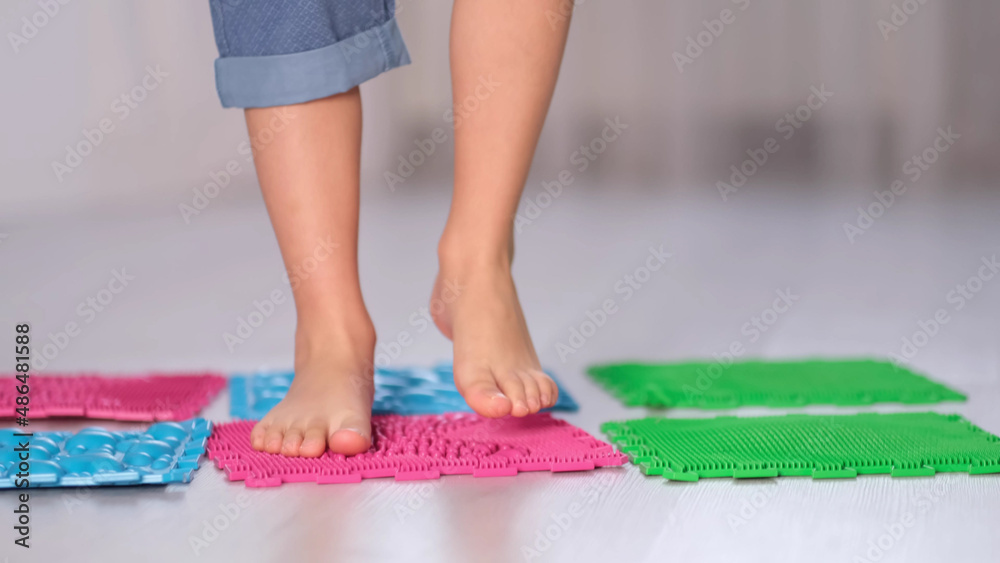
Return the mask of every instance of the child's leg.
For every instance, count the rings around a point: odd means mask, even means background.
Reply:
[[[454,341],[455,382],[472,408],[485,416],[524,415],[555,404],[558,388],[541,370],[516,293],[510,270],[513,250],[513,220],[556,81],[568,29],[568,18],[560,17],[566,0],[455,0],[451,33],[451,63],[454,104],[461,105],[465,99],[480,99],[478,108],[465,117],[455,133],[455,185],[449,218],[439,245],[440,268],[434,294],[448,305],[435,319],[442,332]],[[444,285],[454,279],[459,287],[458,299],[445,299]]]
[[[345,93],[297,105],[246,109],[246,118],[251,138],[279,121],[272,119],[282,111],[291,116],[283,130],[273,135],[273,141],[257,153],[255,161],[259,181],[288,273],[301,272],[292,286],[297,312],[295,352],[295,379],[286,397],[254,427],[251,438],[254,449],[287,455],[320,456],[327,448],[348,455],[368,450],[370,443],[370,412],[372,401],[372,359],[376,335],[362,299],[357,268],[357,239],[359,196],[359,167],[361,132],[361,103],[358,87]]]
[[[362,299],[357,272],[357,240],[361,106],[358,84],[411,61],[395,19],[395,0],[209,0],[219,58],[215,62],[217,89],[223,106],[244,108],[251,138],[268,145],[255,153],[257,173],[291,283],[297,311],[294,382],[287,396],[254,428],[251,437],[253,448],[290,455],[319,456],[329,448],[337,453],[352,454],[369,449],[375,333]]]

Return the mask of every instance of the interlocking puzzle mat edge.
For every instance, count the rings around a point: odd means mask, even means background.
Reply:
[[[854,364],[876,365],[891,368],[895,374],[914,383],[925,386],[930,393],[926,394],[890,391],[872,395],[870,390],[860,389],[849,392],[836,389],[828,392],[836,396],[836,400],[817,400],[799,395],[775,393],[761,400],[761,396],[750,400],[729,394],[722,395],[712,383],[704,391],[692,385],[682,393],[675,389],[643,389],[623,383],[614,373],[619,370],[637,368],[655,368],[704,369],[707,375],[711,366],[722,365],[713,361],[651,362],[632,361],[598,364],[587,367],[587,374],[604,389],[628,407],[670,408],[694,408],[710,410],[719,410],[747,406],[759,406],[783,408],[811,405],[860,406],[885,403],[918,404],[932,404],[950,401],[962,402],[968,399],[966,395],[908,367],[888,361],[866,358],[831,359],[827,358],[806,358],[802,359],[774,360],[752,359],[738,361],[723,367],[722,378],[726,371],[734,366],[774,365],[784,367],[798,365],[823,364],[827,367],[841,365],[847,368]],[[664,397],[665,393],[676,393],[673,398]],[[683,393],[684,398],[676,399]]]
[[[867,474],[888,474],[894,477],[932,476],[937,473],[956,472],[974,475],[1000,473],[1000,438],[974,425],[958,414],[922,413],[865,413],[849,415],[819,415],[797,414],[761,417],[669,418],[658,417],[603,423],[600,431],[646,475],[660,475],[669,480],[696,481],[700,478],[732,477],[736,479],[793,476],[810,476],[815,479],[836,478],[851,478]],[[806,461],[737,463],[701,462],[702,468],[691,467],[661,459],[653,440],[666,445],[670,440],[681,441],[678,436],[668,436],[666,432],[658,436],[644,436],[633,427],[637,423],[655,422],[665,424],[673,422],[703,424],[735,422],[739,425],[750,425],[771,420],[793,423],[819,421],[834,427],[846,419],[878,423],[893,417],[922,417],[933,423],[941,422],[941,428],[962,432],[970,439],[981,439],[985,448],[987,443],[995,446],[989,455],[976,458],[968,453],[964,459],[940,457],[915,461],[892,461],[889,453],[875,460],[858,458],[844,462],[810,462]],[[732,451],[726,450],[730,458],[734,456]]]
[[[207,441],[213,430],[213,423],[205,419],[197,418],[179,422],[157,422],[141,431],[111,431],[98,427],[89,427],[76,432],[45,431],[32,433],[31,437],[16,436],[25,429],[0,429],[0,489],[16,488],[20,479],[16,473],[22,470],[19,447],[27,442],[29,453],[28,482],[30,488],[42,488],[107,486],[152,485],[190,482],[205,451]],[[169,465],[157,469],[152,455],[159,454],[164,458],[172,448]],[[73,470],[67,470],[59,462],[70,463]],[[36,456],[45,459],[31,459],[31,451]]]
[[[509,447],[492,451],[489,456],[467,451],[460,455],[430,458],[416,456],[409,452],[395,457],[377,449],[350,458],[328,452],[318,458],[288,458],[280,455],[253,451],[249,446],[249,434],[254,421],[237,421],[219,424],[207,444],[207,456],[220,469],[224,470],[230,481],[243,481],[247,487],[268,487],[297,482],[334,483],[357,483],[367,479],[392,477],[397,481],[438,479],[442,476],[467,474],[477,477],[515,476],[520,472],[541,471],[561,472],[594,470],[603,467],[625,465],[627,456],[615,450],[613,446],[566,422],[543,413],[521,418],[487,419],[473,413],[448,413],[416,416],[384,415],[373,417],[377,436],[379,423],[385,420],[404,422],[408,424],[440,423],[454,425],[460,430],[462,424],[485,426],[473,431],[474,440],[465,446],[474,449],[482,447],[479,441],[511,431],[533,426],[548,427],[548,441],[580,442],[570,451],[561,451],[557,448],[517,459],[511,454],[519,444],[497,440]],[[465,435],[450,436],[453,441],[461,442]],[[417,442],[410,437],[407,441],[406,448]]]
[[[226,385],[226,376],[216,372],[156,372],[138,376],[110,376],[88,372],[79,374],[59,373],[32,375],[29,383],[32,393],[29,411],[31,419],[74,417],[102,420],[133,421],[183,421],[194,417],[214,400]],[[0,419],[12,419],[17,417],[12,393],[11,401],[0,400]],[[14,387],[16,379],[10,374],[1,374],[0,379],[0,399],[4,398]],[[153,391],[139,389],[157,398],[127,397],[146,384],[157,386]],[[180,399],[175,396],[163,397],[164,392],[184,392],[189,395]],[[47,398],[53,393],[68,395],[53,400]]]

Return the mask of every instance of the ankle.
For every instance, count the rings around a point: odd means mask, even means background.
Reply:
[[[322,315],[314,313],[307,315],[300,315],[297,325],[295,339],[295,362],[297,366],[321,357],[342,356],[340,360],[347,362],[362,362],[372,354],[376,341],[376,334],[374,326],[366,311],[361,313],[347,314],[340,312],[334,314]]]
[[[441,270],[456,273],[470,273],[484,271],[509,274],[513,257],[513,237],[502,236],[486,237],[471,234],[465,237],[463,233],[454,233],[446,229],[438,245],[438,257]]]

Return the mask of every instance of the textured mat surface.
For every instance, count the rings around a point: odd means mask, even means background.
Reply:
[[[509,476],[526,471],[579,471],[623,464],[627,459],[610,445],[567,423],[543,413],[522,418],[488,419],[471,413],[453,413],[442,415],[408,416],[390,415],[373,417],[374,445],[369,452],[350,457],[328,452],[318,458],[292,458],[253,451],[249,439],[254,422],[246,421],[219,424],[207,445],[208,457],[226,471],[230,480],[243,480],[251,487],[277,486],[284,482],[352,483],[371,478],[393,477],[397,480],[435,479],[446,474],[470,474],[478,477]]]
[[[87,428],[76,433],[62,432],[36,432],[30,437],[16,436],[22,430],[0,429],[0,489],[16,487],[26,474],[30,487],[71,487],[105,485],[163,484],[190,481],[212,429],[212,423],[203,419],[193,419],[182,422],[165,422],[153,424],[145,431],[108,431],[101,428]],[[24,454],[28,456],[27,463],[21,459]]]
[[[90,374],[68,375],[32,375],[29,380],[30,391],[29,418],[64,417],[82,417],[100,419],[130,421],[180,421],[193,417],[216,396],[226,383],[226,378],[217,374],[205,373],[165,374],[136,377],[102,376]],[[0,418],[15,418],[15,386],[19,384],[13,376],[0,377]]]
[[[716,362],[698,362],[663,364],[643,364],[633,363],[593,366],[587,370],[593,378],[628,406],[643,406],[656,408],[685,407],[716,409],[749,406],[790,407],[812,404],[851,406],[890,402],[914,404],[966,400],[964,395],[901,366],[886,361],[868,360],[816,360],[795,361],[741,361],[727,366]]]
[[[834,416],[794,415],[746,418],[728,417],[693,419],[650,418],[603,424],[602,431],[648,475],[662,475],[668,479],[690,481],[711,477],[749,478],[753,477],[808,476],[815,478],[848,478],[863,474],[890,474],[894,476],[931,476],[937,472],[1000,473],[1000,439],[974,426],[960,416],[931,413],[910,413],[888,414],[866,413]]]
[[[441,414],[449,412],[472,412],[455,387],[451,364],[442,364],[431,368],[379,368],[374,375],[376,387],[373,405],[373,414],[400,414],[404,415]],[[294,376],[291,371],[250,375],[235,375],[230,378],[231,417],[249,420],[259,420],[285,396]],[[560,384],[557,404],[550,410],[577,411],[578,405]]]

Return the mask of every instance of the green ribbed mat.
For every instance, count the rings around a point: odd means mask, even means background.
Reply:
[[[708,409],[731,408],[741,406],[794,407],[810,404],[854,406],[888,402],[914,404],[966,400],[964,395],[901,366],[886,361],[868,360],[815,360],[796,361],[741,361],[727,365],[716,362],[694,362],[663,364],[647,364],[631,363],[602,365],[590,367],[587,373],[628,406],[663,407],[688,407]]]
[[[647,475],[661,475],[668,479],[686,481],[717,477],[749,478],[787,476],[810,476],[814,478],[849,478],[864,474],[890,474],[894,477],[931,476],[937,472],[1000,473],[1000,438],[981,430],[960,416],[931,413],[908,413],[888,414],[867,413],[852,415],[822,416],[796,414],[783,416],[746,418],[726,417],[691,419],[650,418],[603,424],[602,431]]]

